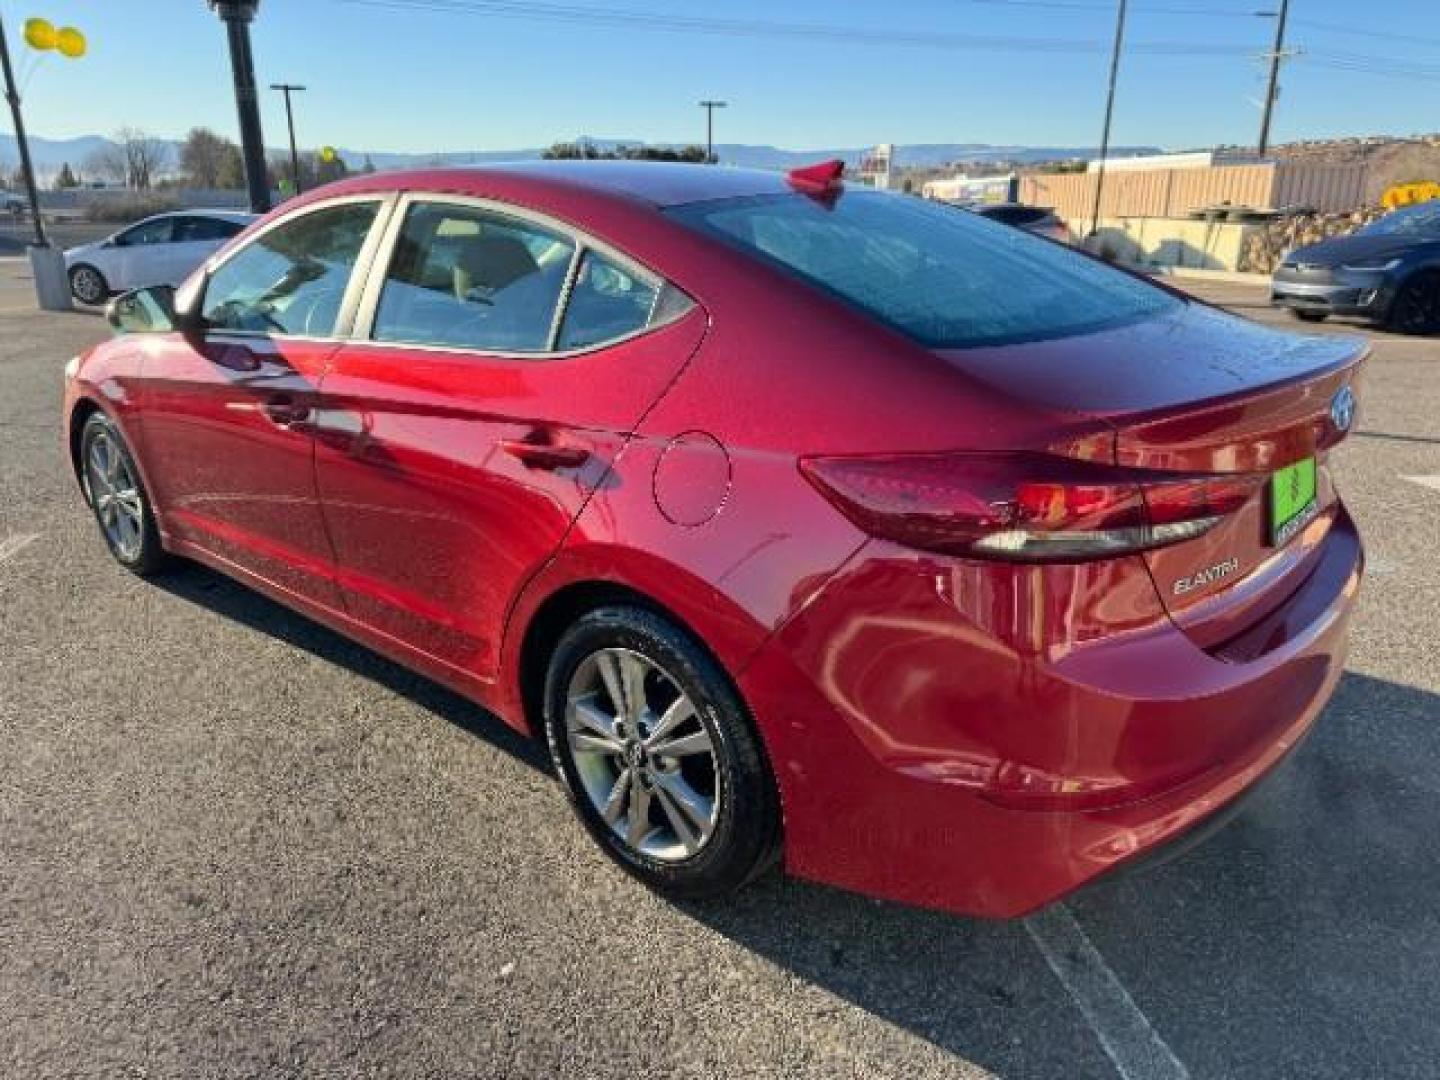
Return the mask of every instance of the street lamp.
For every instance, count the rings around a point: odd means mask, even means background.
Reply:
[[[39,305],[45,310],[67,310],[71,307],[63,254],[51,248],[45,234],[34,171],[23,120],[19,90],[14,75],[2,18],[0,18],[0,69],[3,73],[6,97],[11,112],[24,181],[32,214],[35,242],[29,253]],[[55,50],[68,59],[77,59],[85,54],[87,43],[84,34],[72,27],[57,28],[43,18],[29,18],[24,25],[24,37],[27,45],[40,52]]]
[[[698,104],[707,111],[706,164],[715,164],[715,159],[713,151],[713,117],[715,109],[727,107],[727,102],[719,100],[702,100]]]
[[[284,95],[292,169],[292,178],[296,196],[301,193],[300,170],[295,134],[291,97],[292,92],[302,92],[306,90],[306,86],[294,84],[281,83],[269,85],[271,89],[281,91]]]
[[[226,25],[241,137],[243,159],[251,210],[256,213],[263,213],[269,209],[269,190],[265,174],[264,150],[249,31],[249,25],[258,11],[259,0],[207,0],[208,5]]]

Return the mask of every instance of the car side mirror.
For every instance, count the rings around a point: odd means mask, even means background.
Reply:
[[[180,328],[181,320],[177,317],[174,288],[166,284],[130,291],[112,300],[106,307],[106,319],[118,334],[166,332]]]

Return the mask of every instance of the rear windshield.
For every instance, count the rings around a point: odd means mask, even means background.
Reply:
[[[1076,335],[1156,315],[1182,303],[1171,294],[1064,247],[977,215],[916,198],[870,191],[847,191],[831,203],[796,194],[694,203],[671,208],[668,212],[694,227],[792,273],[926,345],[935,348],[989,345]]]

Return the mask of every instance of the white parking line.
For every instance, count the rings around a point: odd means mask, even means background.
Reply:
[[[0,541],[0,563],[5,562],[31,543],[39,538],[40,534],[15,534]]]
[[[1425,476],[1402,476],[1401,478],[1410,482],[1439,491],[1440,491],[1440,475],[1427,475]]]
[[[1058,980],[1062,983],[1090,1025],[1122,1080],[1189,1080],[1189,1072],[1159,1036],[1064,904],[1056,904],[1024,920],[1024,925]]]

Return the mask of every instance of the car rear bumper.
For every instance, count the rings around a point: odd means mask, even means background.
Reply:
[[[787,868],[794,874],[894,900],[982,916],[1017,917],[1055,900],[1088,881],[1176,842],[1221,811],[1260,780],[1303,738],[1330,696],[1343,668],[1346,628],[1364,564],[1357,534],[1342,511],[1312,574],[1266,620],[1272,646],[1243,664],[1202,649],[1168,621],[1047,655],[1025,655],[987,639],[936,583],[941,561],[877,549],[868,564],[850,568],[759,653],[741,685],[762,722],[783,795]],[[869,609],[865,594],[888,597],[890,607]],[[993,596],[986,601],[1006,605],[1017,598]]]

